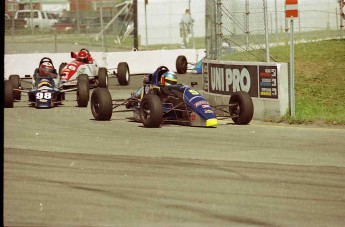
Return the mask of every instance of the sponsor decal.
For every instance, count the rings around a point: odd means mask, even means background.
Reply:
[[[248,93],[253,97],[258,97],[257,76],[257,66],[253,65],[234,65],[214,64],[208,63],[208,70],[209,74],[208,83],[209,92],[214,93],[226,95],[232,94],[234,92],[240,91],[244,91]]]
[[[202,108],[206,109],[204,108],[210,108],[210,105],[202,105]]]
[[[209,105],[209,103],[205,100],[201,100],[203,101],[199,101],[194,104],[194,105],[196,108],[201,105]]]
[[[46,86],[50,86],[51,87],[52,86],[49,82],[45,81],[43,81],[39,83],[38,86],[39,87]]]
[[[203,112],[208,113],[213,113],[213,111],[211,110],[206,110]]]
[[[196,120],[196,116],[193,112],[191,115],[191,121],[192,121]]]
[[[72,65],[68,65],[68,69],[74,71],[76,70],[76,66]]]
[[[278,94],[277,75],[277,67],[273,66],[259,66],[259,89],[260,97],[263,98],[272,98],[276,99],[278,98]]]

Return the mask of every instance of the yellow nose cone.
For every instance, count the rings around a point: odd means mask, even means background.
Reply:
[[[206,127],[217,127],[218,125],[218,120],[216,118],[212,118],[207,120],[206,121]]]

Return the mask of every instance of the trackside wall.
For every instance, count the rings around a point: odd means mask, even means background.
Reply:
[[[259,119],[281,117],[285,115],[289,110],[289,88],[288,65],[287,63],[278,63],[274,62],[270,63],[258,62],[240,62],[226,61],[204,60],[202,73],[203,79],[203,94],[210,103],[212,105],[217,105],[228,104],[230,95],[234,92],[242,90],[248,92],[252,98],[254,106],[254,119]]]
[[[99,66],[109,69],[113,69],[117,67],[120,62],[127,62],[130,70],[130,74],[136,74],[151,73],[159,67],[163,65],[167,67],[172,71],[176,71],[176,60],[179,55],[184,55],[188,59],[197,62],[205,56],[205,49],[182,49],[168,50],[162,49],[164,50],[140,51],[114,52],[95,52],[90,50],[91,55],[95,59]],[[13,74],[17,74],[21,77],[28,75],[32,75],[34,71],[37,67],[42,57],[50,57],[57,69],[62,62],[69,62],[73,60],[69,52],[67,53],[52,53],[18,54],[4,54],[5,62],[4,78],[8,79],[9,75]],[[79,47],[72,50],[77,52],[84,47]]]

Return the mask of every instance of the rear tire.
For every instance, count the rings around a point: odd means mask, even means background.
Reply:
[[[10,83],[11,82],[13,90],[14,89],[20,89],[21,83],[19,75],[10,75],[9,78]],[[14,100],[21,100],[21,92],[19,91],[13,91]]]
[[[176,67],[177,73],[182,74],[186,74],[188,66],[188,63],[186,57],[182,55],[181,55],[177,57],[176,63]]]
[[[252,119],[254,112],[254,108],[252,100],[250,96],[247,92],[241,91],[237,92],[236,92],[230,97],[229,104],[234,105],[230,107],[229,108],[230,114],[231,116],[236,115],[235,117],[232,117],[232,119],[235,124],[244,125],[249,123]]]
[[[101,67],[100,69],[99,67],[98,76],[98,86],[101,88],[107,88],[108,86],[108,78],[107,69],[103,67]]]
[[[130,74],[128,64],[125,62],[120,62],[118,65],[117,72],[117,76],[119,84],[123,86],[129,85],[130,79]]]
[[[87,107],[89,100],[89,82],[88,77],[86,74],[82,74],[78,76],[77,89],[77,99],[78,107]]]
[[[13,92],[13,87],[11,81],[7,80],[5,81],[4,82],[4,107],[7,108],[13,108],[14,97]]]
[[[93,115],[96,120],[101,121],[106,121],[111,119],[112,115],[112,108],[113,110],[112,104],[112,100],[111,95],[108,89],[104,88],[97,88],[92,92],[91,99],[91,110]]]
[[[153,94],[149,94],[145,95],[140,104],[140,117],[144,127],[153,128],[159,127],[162,122],[163,114],[162,107],[162,103],[160,99],[157,95]]]

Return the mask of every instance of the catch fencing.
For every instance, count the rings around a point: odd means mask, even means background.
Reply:
[[[274,60],[274,56],[269,54],[270,47],[281,45],[288,45],[290,36],[290,23],[285,17],[285,1],[269,0],[248,0],[242,1],[220,0],[214,1],[206,1],[206,44],[207,58],[214,60],[236,60],[269,61]],[[298,18],[294,19],[294,41],[295,43],[319,40],[345,38],[344,25],[344,16],[341,10],[341,3],[336,1],[320,0],[315,5],[315,1],[301,0],[298,4]],[[241,51],[244,53],[232,58],[232,53]]]
[[[207,58],[214,60],[227,60],[233,53],[238,52],[248,53],[250,58],[244,55],[232,60],[240,60],[267,61],[267,53],[270,47],[278,45],[289,45],[289,24],[285,19],[285,1],[271,0],[215,0],[211,1],[199,0],[185,0],[149,1],[146,5],[144,0],[137,0],[137,7],[130,1],[123,1],[119,5],[115,3],[106,9],[98,5],[94,10],[88,11],[84,10],[50,11],[55,16],[58,23],[49,29],[42,29],[38,27],[24,28],[16,25],[13,16],[15,12],[7,13],[13,17],[6,19],[5,34],[5,54],[24,53],[52,53],[76,51],[80,48],[88,48],[92,51],[130,51],[135,47],[134,32],[134,22],[137,17],[137,26],[139,50],[170,49],[181,49],[182,38],[180,32],[180,21],[185,9],[190,9],[191,15],[195,21],[188,36],[187,48],[206,49]],[[344,38],[344,16],[341,12],[340,0],[319,0],[316,5],[313,0],[299,0],[299,17],[294,22],[295,43],[315,40]],[[269,57],[274,60],[274,55]]]

